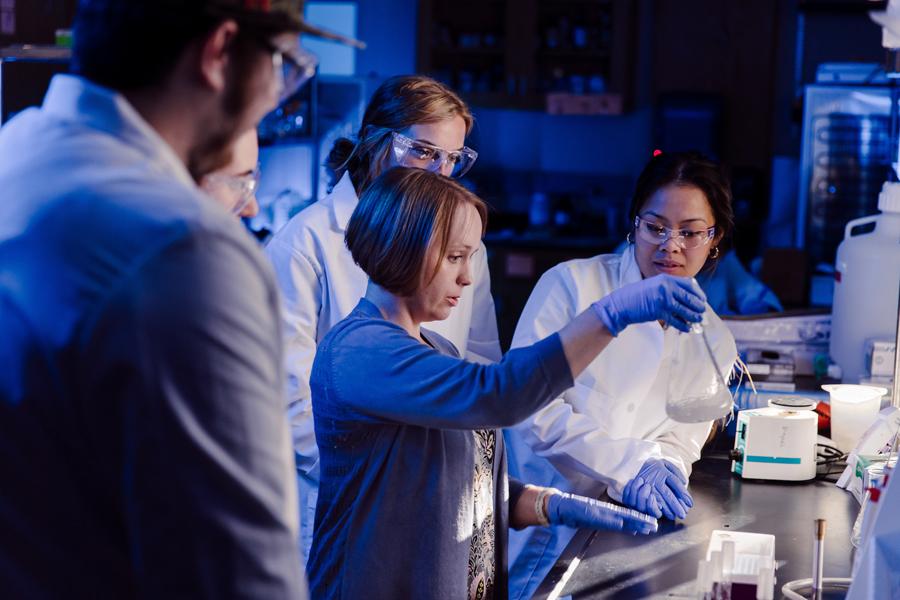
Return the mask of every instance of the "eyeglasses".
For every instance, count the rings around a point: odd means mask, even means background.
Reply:
[[[459,150],[449,151],[422,141],[414,140],[400,133],[392,131],[392,150],[397,163],[403,166],[423,169],[434,172],[442,172],[443,167],[446,163],[452,166],[452,171],[449,176],[453,178],[460,178],[468,172],[478,157],[478,153],[474,150],[465,146]]]
[[[295,94],[315,75],[318,64],[318,57],[299,46],[299,40],[296,45],[289,48],[281,48],[267,38],[257,38],[263,47],[272,54],[273,69],[280,77],[280,91],[278,101],[279,106]]]
[[[218,185],[229,189],[236,199],[233,205],[229,209],[232,214],[239,215],[242,211],[253,198],[258,187],[260,176],[260,170],[258,164],[253,172],[240,175],[231,175],[220,173],[213,173],[206,176],[204,184],[212,193],[212,188]]]
[[[715,226],[696,231],[683,229],[679,230],[671,229],[655,222],[636,216],[634,222],[634,226],[638,238],[650,244],[661,245],[673,238],[682,249],[696,249],[708,243],[715,235]]]

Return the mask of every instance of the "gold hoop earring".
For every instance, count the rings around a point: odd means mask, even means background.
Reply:
[[[718,258],[720,252],[718,246],[715,246],[711,251],[709,257],[714,260]]]
[[[626,242],[631,243],[629,244],[634,244],[634,236],[632,231],[629,231],[626,235]]]

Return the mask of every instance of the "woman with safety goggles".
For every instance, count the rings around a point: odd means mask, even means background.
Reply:
[[[710,431],[711,423],[683,424],[668,419],[665,408],[673,359],[698,376],[711,366],[707,356],[686,356],[678,350],[683,339],[678,332],[651,321],[628,328],[575,381],[575,385],[532,416],[505,432],[510,458],[510,475],[543,485],[597,498],[605,491],[616,500],[657,517],[683,518],[693,505],[687,480]],[[630,210],[631,229],[624,252],[562,263],[543,274],[522,312],[511,346],[526,346],[564,327],[592,300],[659,274],[692,277],[714,266],[734,226],[729,183],[718,165],[696,153],[663,153],[650,160],[638,179]],[[529,599],[574,534],[572,529],[556,528],[513,532],[510,537],[510,597]],[[727,379],[737,354],[733,336],[711,308],[706,308],[704,329]]]
[[[283,298],[283,315],[290,414],[297,462],[300,509],[301,544],[305,557],[311,544],[319,477],[319,453],[314,435],[309,380],[317,345],[334,325],[349,314],[365,291],[368,277],[355,263],[344,243],[344,234],[359,197],[377,176],[394,165],[428,170],[454,179],[463,176],[476,160],[478,154],[464,144],[474,120],[466,104],[449,88],[425,76],[397,76],[386,81],[373,93],[355,140],[338,139],[325,163],[332,175],[332,191],[326,197],[297,214],[269,243],[265,250],[273,263]],[[495,363],[501,356],[486,256],[483,245],[472,266],[472,285],[466,287],[452,316],[431,327],[452,342],[468,360]]]
[[[207,175],[201,180],[200,185],[209,195],[233,215],[240,217],[254,217],[258,212],[259,206],[255,195],[259,180],[258,156],[259,156],[257,129],[250,129],[235,140],[231,150],[231,159],[227,165],[216,171]]]

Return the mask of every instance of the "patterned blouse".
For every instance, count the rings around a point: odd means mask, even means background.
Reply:
[[[493,476],[495,438],[496,434],[494,430],[474,430],[476,451],[475,455],[473,531],[470,544],[468,570],[468,596],[470,600],[488,600],[494,598],[496,556],[495,549],[495,520],[493,512],[494,501]]]

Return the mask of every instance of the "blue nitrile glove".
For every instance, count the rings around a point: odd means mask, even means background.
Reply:
[[[582,496],[565,493],[554,493],[549,496],[547,506],[547,516],[550,524],[565,525],[569,527],[629,532],[633,534],[649,534],[657,531],[657,520],[653,517],[634,510]]]
[[[630,324],[652,321],[662,321],[687,333],[691,323],[700,322],[706,306],[704,293],[693,279],[660,274],[622,287],[593,303],[592,308],[614,337]]]
[[[684,518],[693,505],[693,501],[687,489],[687,480],[683,473],[672,463],[662,459],[652,458],[645,461],[638,473],[623,489],[622,502],[641,511],[657,516],[664,516],[670,519]]]

